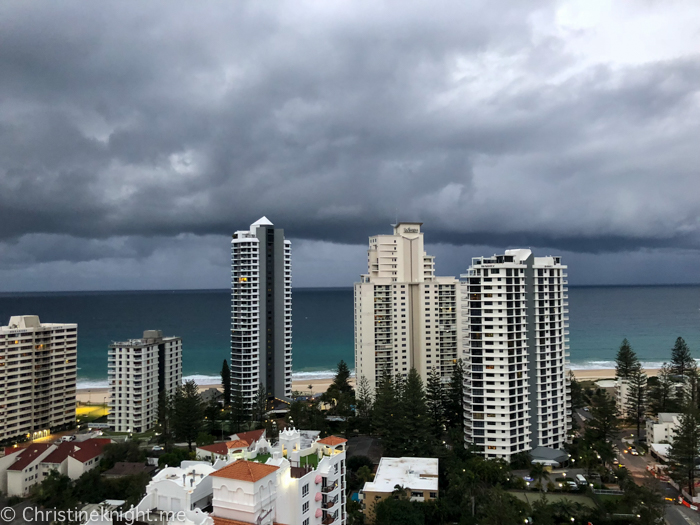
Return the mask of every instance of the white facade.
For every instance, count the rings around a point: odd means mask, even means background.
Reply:
[[[77,324],[55,324],[41,323],[37,315],[12,316],[7,326],[0,327],[0,440],[26,436],[32,438],[48,435],[50,430],[75,424],[77,353]]]
[[[465,441],[486,457],[509,459],[512,454],[540,447],[562,449],[570,424],[570,388],[568,384],[568,303],[566,266],[562,265],[559,257],[533,257],[531,250],[507,250],[504,255],[474,258],[467,274],[462,276],[463,324],[466,357],[464,393]]]
[[[157,420],[159,393],[163,391],[168,395],[173,395],[182,381],[182,340],[178,337],[163,337],[160,330],[147,330],[142,339],[134,339],[122,342],[115,342],[110,345],[108,357],[108,373],[110,388],[110,411],[108,420],[113,429],[118,432],[145,432],[154,426]]]
[[[196,461],[183,461],[179,467],[168,467],[159,471],[147,485],[146,494],[139,506],[166,512],[178,512],[182,510],[194,511],[196,508],[203,509],[212,503],[212,479],[210,475],[216,470],[210,464]]]
[[[646,420],[646,442],[649,444],[672,444],[676,430],[680,427],[679,417],[682,415],[679,413],[659,413],[656,418]]]
[[[368,273],[361,276],[361,281],[354,284],[355,339],[355,365],[357,378],[366,377],[373,389],[384,374],[406,377],[411,368],[415,368],[425,383],[431,370],[437,370],[447,383],[456,361],[461,358],[461,334],[457,326],[457,314],[460,308],[459,281],[453,277],[435,277],[434,272],[434,257],[425,253],[421,223],[400,223],[394,226],[393,234],[369,237]]]
[[[345,489],[345,440],[333,436],[314,442],[309,449],[298,449],[299,440],[287,436],[287,447],[282,447],[287,454],[286,459],[280,449],[275,449],[272,457],[262,464],[241,459],[213,473],[213,518],[215,524],[225,524],[225,520],[236,520],[245,524],[271,525],[275,523],[310,525],[344,525],[347,520]],[[318,463],[316,467],[307,461],[306,456],[314,456]]]
[[[621,378],[616,378],[615,383],[615,395],[616,407],[618,411],[618,415],[621,417],[625,417],[627,410],[627,406],[629,399],[629,381]]]
[[[247,406],[253,403],[260,385],[264,386],[269,400],[292,398],[292,320],[291,241],[285,240],[283,230],[274,228],[271,222],[264,217],[251,225],[250,230],[236,231],[231,242],[232,256],[232,315],[231,382],[232,392],[239,389]]]
[[[25,448],[16,448],[0,459],[0,491],[10,496],[26,496],[32,487],[39,483],[53,470],[65,475],[74,480],[79,478],[84,473],[97,467],[102,457],[103,447],[111,441],[107,439],[96,439],[78,443],[72,442],[61,443],[57,445],[48,443],[34,443]]]

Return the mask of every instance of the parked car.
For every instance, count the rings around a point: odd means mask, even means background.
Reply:
[[[156,445],[157,446],[153,446],[152,449],[153,452],[158,452],[163,451],[163,447]]]

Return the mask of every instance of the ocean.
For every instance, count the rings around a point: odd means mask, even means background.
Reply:
[[[78,386],[82,388],[106,386],[107,348],[111,341],[140,337],[145,329],[160,329],[165,334],[183,337],[183,375],[203,383],[218,383],[223,360],[229,358],[230,318],[230,296],[228,290],[195,290],[191,291],[146,291],[35,293],[0,293],[0,323],[6,324],[11,315],[36,314],[45,322],[70,322],[78,324]],[[670,350],[679,335],[685,339],[696,357],[700,357],[700,286],[653,286],[579,287],[569,286],[571,366],[575,369],[614,368],[614,357],[623,338],[627,337],[646,368],[655,368],[670,359]],[[342,358],[353,368],[353,293],[351,288],[293,289],[293,373],[295,379],[331,377],[335,366]]]

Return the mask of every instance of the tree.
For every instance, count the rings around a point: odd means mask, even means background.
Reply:
[[[228,363],[226,359],[224,359],[222,364],[221,375],[223,390],[223,398],[224,406],[229,406],[231,402],[231,378],[230,371]]]
[[[681,377],[685,376],[688,370],[695,364],[695,360],[693,359],[688,346],[682,337],[678,337],[672,350],[671,367],[674,374]]]
[[[139,442],[130,440],[120,443],[111,443],[104,446],[101,464],[101,468],[105,470],[112,469],[117,462],[145,462],[145,451],[139,447]]]
[[[176,391],[173,402],[173,426],[176,437],[188,443],[188,450],[192,452],[192,445],[196,440],[202,426],[204,418],[204,410],[202,401],[196,384],[194,380],[188,380],[181,386]]]
[[[679,424],[676,430],[673,442],[671,445],[669,453],[669,462],[671,466],[670,473],[672,478],[682,486],[686,484],[688,492],[691,496],[695,495],[694,489],[695,479],[696,461],[700,453],[700,415],[696,406],[688,406],[686,410],[679,418]]]
[[[637,361],[627,377],[628,383],[628,391],[626,411],[629,418],[636,423],[637,433],[637,440],[639,440],[641,431],[641,426],[645,418],[647,411],[647,377],[641,364]]]
[[[160,433],[159,442],[163,444],[164,448],[168,450],[172,447],[173,439],[173,430],[172,426],[173,412],[173,399],[164,391],[160,391],[158,399],[158,432]]]
[[[415,368],[411,368],[406,381],[403,386],[403,390],[400,402],[400,411],[403,420],[401,427],[404,431],[403,436],[402,451],[404,456],[415,457],[425,455],[426,447],[431,437],[430,428],[430,420],[428,416],[422,380]]]
[[[392,375],[386,374],[380,378],[377,386],[372,421],[374,431],[381,439],[387,455],[391,455],[397,452],[400,448],[399,443],[402,437],[396,428],[399,418],[399,396]]]
[[[539,487],[541,492],[543,492],[543,488],[542,481],[548,478],[548,475],[543,464],[538,462],[532,464],[530,470],[530,476],[535,484]]]
[[[368,432],[371,424],[371,419],[373,407],[373,401],[372,390],[369,381],[365,376],[361,376],[357,383],[356,408],[356,415],[362,431]]]
[[[251,411],[251,420],[260,422],[263,420],[264,416],[267,411],[267,405],[268,399],[266,390],[263,384],[260,383],[255,397]]]
[[[619,425],[618,412],[615,401],[603,389],[598,389],[592,398],[591,417],[587,422],[586,427],[587,440],[593,443],[598,442],[611,441],[618,431]]]
[[[655,384],[651,389],[651,395],[649,396],[650,412],[654,415],[665,412],[673,412],[678,410],[678,405],[676,401],[676,384],[671,366],[664,362],[656,378]]]
[[[451,377],[449,386],[446,392],[445,415],[448,426],[452,428],[462,428],[464,424],[463,407],[463,398],[464,368],[461,359],[458,359],[454,366],[453,372]]]
[[[236,383],[232,385],[231,393],[230,408],[231,423],[233,426],[232,431],[236,433],[241,431],[243,424],[248,418],[248,408],[247,408],[240,388],[240,384],[236,382]]]
[[[332,406],[331,413],[339,416],[346,417],[350,415],[350,407],[354,402],[354,391],[349,382],[350,376],[350,371],[343,359],[337,364],[336,374],[333,381],[327,390],[322,394],[322,400]]]
[[[616,362],[616,377],[622,379],[628,379],[638,360],[636,354],[633,350],[628,340],[625,337],[619,349],[615,360]]]
[[[410,502],[408,499],[402,498],[389,497],[374,504],[375,525],[423,525],[426,521],[420,504],[416,502]]]
[[[31,499],[38,505],[43,507],[64,510],[76,506],[77,502],[72,489],[72,483],[69,477],[60,473],[56,470],[52,469],[40,484],[34,486]]]
[[[445,422],[445,410],[444,406],[445,396],[440,374],[437,368],[434,368],[429,372],[426,391],[426,402],[428,414],[431,422],[431,428],[433,435],[437,437],[443,434]]]

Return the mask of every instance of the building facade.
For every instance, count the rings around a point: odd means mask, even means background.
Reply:
[[[245,403],[249,406],[253,404],[260,385],[264,389],[269,403],[274,404],[276,400],[289,400],[292,394],[292,318],[291,241],[284,239],[284,230],[275,228],[267,218],[263,217],[251,225],[250,230],[236,231],[231,242],[232,254],[232,314],[231,337],[231,382],[232,392],[240,391]]]
[[[409,500],[422,502],[436,500],[439,493],[439,460],[435,458],[400,458],[382,457],[373,480],[365,483],[359,494],[362,511],[368,523],[374,523],[375,507],[379,502],[395,495],[396,487],[401,486]]]
[[[459,281],[453,277],[435,277],[434,272],[434,257],[425,253],[422,223],[404,223],[395,224],[392,234],[369,237],[368,270],[354,286],[355,365],[357,378],[365,376],[373,390],[383,374],[405,377],[411,368],[415,368],[425,382],[432,370],[437,371],[446,383],[450,379],[456,361],[461,357],[461,333],[457,325],[457,315],[460,309]]]
[[[284,457],[282,451],[274,451],[265,464],[240,459],[212,473],[213,505],[212,517],[215,525],[272,525],[276,523],[308,525],[344,525],[347,521],[345,446],[347,440],[332,436],[314,442],[309,449],[300,449],[299,431],[290,431],[297,437],[285,440]]]
[[[562,265],[559,257],[534,257],[530,250],[507,250],[504,255],[474,258],[467,274],[462,276],[463,326],[466,358],[464,392],[465,441],[487,457],[509,459],[512,454],[542,447],[558,450],[563,447],[570,424],[570,388],[568,382],[568,304],[566,266]]]
[[[108,420],[112,428],[118,432],[145,432],[154,426],[157,421],[159,396],[161,392],[171,396],[182,382],[182,342],[180,337],[163,337],[161,330],[146,330],[141,339],[133,339],[122,342],[115,342],[110,345],[108,356],[108,375],[110,387],[110,411]]]
[[[77,324],[65,324],[41,323],[38,315],[12,316],[7,326],[0,327],[0,442],[20,437],[36,438],[47,435],[52,431],[75,425],[76,416]]]
[[[650,418],[646,420],[646,432],[645,436],[648,444],[656,443],[657,444],[672,444],[676,433],[680,426],[680,413],[660,413],[654,418]]]

